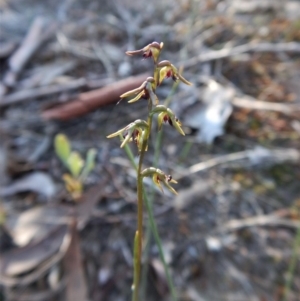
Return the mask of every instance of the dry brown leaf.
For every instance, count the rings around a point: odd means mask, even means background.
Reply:
[[[68,227],[65,225],[61,226],[58,226],[55,230],[51,232],[49,236],[39,242],[8,252],[4,254],[0,257],[0,266],[1,274],[8,276],[15,276],[31,271],[44,261],[50,257],[54,254],[57,253],[62,244],[64,239],[68,232]]]
[[[65,269],[66,289],[66,301],[85,301],[87,297],[87,289],[84,272],[82,264],[82,258],[80,249],[79,236],[77,230],[77,224],[74,219],[73,225],[72,223],[71,228],[71,242],[68,250],[63,260],[63,264]]]
[[[68,218],[71,214],[71,209],[66,206],[60,205],[48,205],[44,206],[36,207],[26,210],[17,216],[8,216],[6,222],[6,226],[12,237],[14,241],[14,243],[20,247],[40,241],[46,237],[60,224],[65,224],[68,222]]]
[[[97,202],[100,200],[103,195],[104,191],[103,187],[105,187],[105,181],[104,181],[88,189],[84,194],[81,199],[81,201],[78,205],[77,208],[78,224],[78,228],[81,229],[85,226],[89,219]]]
[[[10,185],[5,187],[0,187],[0,196],[7,196],[26,191],[32,191],[37,193],[43,195],[49,199],[55,194],[56,190],[55,184],[52,179],[48,174],[41,172],[34,172],[28,175],[27,175],[22,178],[17,180]]]

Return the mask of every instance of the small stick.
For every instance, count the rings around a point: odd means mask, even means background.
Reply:
[[[232,56],[237,55],[248,52],[291,52],[300,53],[300,43],[294,42],[290,42],[286,43],[263,43],[257,44],[249,43],[242,45],[237,46],[230,48],[225,48],[218,50],[212,50],[205,53],[202,53],[195,57],[189,59],[181,63],[186,68],[191,67],[198,63],[211,61],[214,60],[226,58]]]
[[[293,104],[279,103],[274,103],[262,101],[256,99],[251,97],[245,97],[236,97],[231,100],[231,102],[234,106],[244,108],[258,110],[263,110],[274,111],[283,113],[288,114],[293,114],[296,112],[300,112],[300,105]]]
[[[296,229],[300,226],[300,222],[287,219],[281,218],[274,214],[269,214],[271,215],[260,215],[247,218],[243,219],[235,219],[231,220],[223,225],[222,226],[220,230],[225,231],[230,231],[237,230],[248,227],[259,226],[279,226],[288,227]]]
[[[55,26],[49,26],[45,30],[46,24],[45,20],[41,17],[37,17],[34,21],[29,30],[20,47],[16,51],[10,58],[8,62],[10,69],[4,78],[4,83],[8,86],[14,86],[16,82],[18,74],[22,71],[25,65],[36,51],[42,44],[44,42],[51,37],[54,33]]]
[[[252,160],[267,160],[267,159],[279,161],[300,161],[300,153],[297,149],[289,148],[283,149],[285,148],[281,148],[271,150],[262,148],[261,151],[258,147],[253,149],[247,150],[228,154],[216,157],[196,164],[191,166],[185,171],[175,178],[179,179],[185,176],[188,176],[195,173],[208,169],[212,168],[218,165],[245,159]]]
[[[8,57],[13,51],[16,47],[16,42],[8,42],[4,43],[0,43],[0,59],[2,59]]]
[[[68,83],[64,84],[53,85],[42,87],[18,91],[16,92],[3,97],[0,101],[0,108],[9,105],[22,102],[25,101],[35,98],[52,94],[59,93],[69,90],[76,89],[86,86],[87,84],[86,80],[83,78],[79,78]]]

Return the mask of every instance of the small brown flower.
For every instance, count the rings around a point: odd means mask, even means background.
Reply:
[[[153,57],[154,62],[156,63],[158,60],[160,53],[160,52],[163,47],[163,43],[161,41],[160,45],[158,42],[152,42],[143,48],[139,50],[129,51],[126,52],[126,54],[131,56],[139,54],[142,54],[144,58],[148,58]]]
[[[166,78],[170,78],[170,77],[175,81],[179,80],[187,85],[191,85],[193,84],[188,81],[180,74],[179,73],[176,67],[168,61],[166,60],[163,61],[159,62],[158,65],[157,65],[160,70],[159,73],[159,78],[158,85],[160,85],[162,81]]]
[[[145,137],[145,132],[148,128],[148,124],[146,121],[138,119],[134,122],[130,123],[130,124],[114,133],[107,136],[107,138],[111,138],[122,135],[124,139],[120,147],[122,148],[130,141],[134,141],[137,145],[140,152],[143,140]]]
[[[176,190],[168,183],[176,183],[178,182],[174,180],[171,175],[167,175],[162,171],[159,169],[152,167],[148,168],[146,168],[146,169],[141,172],[143,173],[141,173],[143,177],[152,177],[153,182],[163,193],[163,187],[162,189],[161,183],[163,183],[165,187],[166,187],[173,193],[177,195],[177,194]]]
[[[158,113],[158,130],[160,130],[163,122],[167,122],[177,130],[180,134],[185,135],[181,127],[182,125],[178,118],[175,115],[172,110],[162,105],[158,105],[152,110],[151,114],[153,115],[156,113]]]
[[[120,96],[121,99],[132,96],[136,96],[127,102],[132,103],[137,101],[142,98],[147,99],[151,99],[151,100],[154,104],[158,104],[158,100],[156,95],[155,92],[155,81],[153,77],[148,77],[142,84],[141,86],[133,90],[131,90],[125,93]]]

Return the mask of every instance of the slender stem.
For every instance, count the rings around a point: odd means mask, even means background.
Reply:
[[[287,279],[286,280],[284,289],[283,300],[284,301],[288,300],[288,296],[290,292],[294,275],[297,264],[298,256],[298,251],[300,248],[300,227],[298,227],[297,233],[294,242],[292,257],[289,264],[288,271]]]
[[[147,209],[149,219],[151,227],[154,237],[156,243],[158,247],[159,253],[159,255],[162,261],[166,275],[167,280],[169,288],[170,288],[172,299],[173,301],[177,301],[178,300],[174,284],[173,283],[169,270],[168,266],[166,262],[159,234],[156,223],[154,217],[152,208],[147,196],[144,192],[144,197]]]
[[[145,192],[144,193],[144,197],[147,209],[148,215],[148,222],[155,239],[155,241],[159,249],[159,254],[160,258],[163,263],[169,288],[170,288],[172,299],[174,301],[178,300],[176,294],[175,288],[167,266],[162,247],[161,239],[160,239],[159,235],[154,218],[151,202],[151,198],[150,200]],[[133,154],[129,146],[126,144],[124,148],[131,162],[132,166],[136,169],[137,169],[137,164],[135,163]],[[137,253],[138,252],[134,253],[134,266],[136,272],[137,258]],[[136,239],[135,242],[134,246],[136,246]],[[133,299],[134,301],[139,299]],[[141,300],[145,300],[144,298]],[[121,139],[123,138],[122,136]],[[137,295],[136,298],[138,297]]]
[[[144,190],[143,184],[142,167],[145,153],[148,148],[148,144],[152,126],[152,117],[150,114],[152,110],[152,101],[153,100],[149,99],[148,106],[148,129],[146,129],[145,138],[142,143],[137,170],[137,207],[138,205],[137,214],[137,229],[134,242],[134,272],[133,295],[132,301],[138,301],[139,297],[140,276],[141,272],[142,239],[143,237],[143,196],[146,201],[149,218],[151,227],[157,244],[159,249],[159,253],[162,260],[171,292],[173,300],[177,300],[174,286],[165,260],[161,243],[155,222],[153,217],[153,213],[151,205]],[[159,70],[157,66],[158,57],[154,64],[154,78],[156,82],[156,88],[159,80]],[[130,150],[128,147],[126,151],[130,158]],[[159,140],[161,142],[161,136]]]
[[[146,245],[144,251],[146,259],[149,255],[149,250],[151,237],[151,233],[155,232],[154,226],[156,226],[155,222],[153,218],[151,219],[151,215],[153,217],[153,210],[152,205],[154,197],[154,191],[153,186],[149,194],[149,198],[146,193],[144,197],[146,202],[148,215],[149,217],[147,222],[146,233]],[[158,132],[156,137],[155,142],[153,166],[157,167],[158,162],[161,149],[161,143],[163,134],[162,130]],[[148,270],[148,266],[146,265],[143,270],[141,287],[142,289],[142,300],[145,300],[146,296],[146,288],[147,290],[146,279]],[[168,106],[172,97],[176,90],[179,82],[178,81],[173,84],[172,89],[167,97],[164,102],[165,106]],[[170,276],[168,282],[169,288],[172,293],[172,297],[173,301],[177,301],[176,296],[174,285]],[[154,66],[154,77],[156,82],[158,82],[159,71],[156,63]],[[161,240],[157,231],[155,239],[157,245],[161,247]],[[166,275],[170,275],[167,264],[165,264],[164,267]],[[160,255],[162,262],[165,262],[164,255],[161,251]],[[151,126],[152,118],[150,122],[148,119],[149,125],[150,130]],[[149,113],[151,110],[149,108]]]
[[[144,257],[147,259],[149,255],[150,244],[151,240],[151,235],[154,231],[152,228],[150,218],[148,218],[147,222],[145,238],[145,242],[146,242],[144,250]],[[155,140],[155,146],[154,155],[153,166],[157,168],[159,158],[160,150],[162,135],[163,131],[161,130],[158,134]],[[146,280],[148,272],[148,265],[146,265],[143,270],[142,277],[141,289],[142,293],[142,300],[146,300],[146,293],[147,285]],[[147,208],[148,216],[151,215],[149,213],[150,209],[152,213],[153,209],[152,207],[153,205],[154,195],[155,191],[153,185],[149,193],[149,197],[145,198],[146,204],[147,204]],[[161,244],[160,240],[159,238],[159,243]]]
[[[142,169],[145,153],[148,147],[148,143],[151,131],[152,121],[152,117],[150,114],[152,108],[152,104],[150,104],[151,100],[149,102],[149,111],[147,123],[148,123],[148,129],[146,129],[146,133],[145,138],[142,143],[139,159],[137,171],[137,207],[138,205],[137,214],[137,230],[138,234],[137,245],[138,245],[137,256],[134,260],[136,263],[136,276],[134,279],[134,289],[133,300],[138,301],[139,285],[140,281],[141,267],[142,247],[143,229],[143,196],[144,190],[143,184]]]
[[[145,241],[146,243],[144,251],[144,256],[146,259],[149,255],[149,250],[150,246],[151,236],[156,230],[151,225],[155,225],[155,221],[150,217],[153,216],[153,206],[154,192],[154,188],[152,187],[149,194],[149,199],[147,195],[146,195],[145,199],[147,207],[148,216],[149,216],[147,223],[146,230],[146,236]],[[163,130],[158,132],[155,141],[155,145],[153,165],[155,167],[157,167],[161,151],[162,140],[163,134]],[[142,293],[142,300],[146,300],[146,291],[147,287],[146,278],[148,271],[148,266],[146,265],[143,270],[142,277],[141,289]],[[172,293],[172,300],[176,301],[176,294],[174,286],[171,276],[167,277],[171,274],[168,271],[168,266],[164,265],[165,272],[170,290]],[[173,85],[171,90],[164,102],[164,106],[168,106],[178,86],[179,82],[177,80]],[[155,241],[158,246],[162,246],[158,232],[155,238]],[[160,257],[162,262],[165,262],[164,255],[162,252]]]
[[[141,174],[142,169],[142,165],[144,157],[145,151],[147,145],[145,140],[145,143],[143,142],[142,150],[141,151],[138,165],[137,176],[137,184],[138,212],[137,228],[140,235],[139,244],[139,253],[138,251],[139,258],[141,257],[142,243],[142,236],[143,228],[142,230],[143,220],[143,178]]]
[[[185,160],[187,156],[190,151],[193,144],[191,141],[187,141],[184,145],[181,152],[179,156],[180,161],[181,161]]]
[[[128,144],[125,144],[124,148],[127,155],[131,163],[132,167],[134,167],[134,168],[137,172],[137,165],[134,159],[134,156]],[[120,140],[123,142],[124,139],[122,135],[120,135]]]
[[[140,278],[141,268],[142,243],[143,231],[143,178],[141,174],[143,161],[145,153],[147,146],[147,140],[144,140],[142,144],[139,160],[137,172],[137,228],[137,232],[135,244],[135,249],[137,245],[137,250],[134,254],[134,269],[135,269],[134,273],[133,296],[133,301],[138,301],[139,289]]]
[[[139,274],[138,276],[139,270],[138,251],[138,247],[139,235],[138,231],[136,231],[134,239],[134,258],[133,262],[134,268],[134,280],[132,288],[133,292],[133,296],[132,300],[135,301],[139,300],[138,299],[138,287],[135,286],[138,285],[138,280]]]

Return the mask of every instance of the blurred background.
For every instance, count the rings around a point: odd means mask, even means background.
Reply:
[[[152,60],[126,56],[125,51],[142,48],[153,41],[165,43],[160,59],[166,59],[182,70],[185,78],[193,83],[192,87],[166,79],[156,92],[162,104],[166,101],[182,122],[186,136],[181,136],[167,124],[159,134],[155,122],[150,146],[145,159],[145,167],[156,165],[179,182],[176,186],[179,196],[153,191],[151,182],[144,182],[150,196],[165,256],[180,301],[300,301],[300,295],[300,1],[284,0],[206,0],[148,1],[10,0],[0,0],[0,270],[0,300],[19,301],[59,300],[74,301],[123,301],[131,299],[132,268],[132,247],[136,224],[136,192],[135,172],[117,138],[108,140],[106,136],[133,121],[147,117],[147,105],[145,99],[129,105],[125,99],[117,105],[121,94],[140,85],[153,71]],[[142,286],[144,301],[172,300],[158,249],[149,230],[145,230],[145,250]],[[130,145],[136,161],[138,155],[135,145]],[[149,223],[145,213],[145,229]]]

